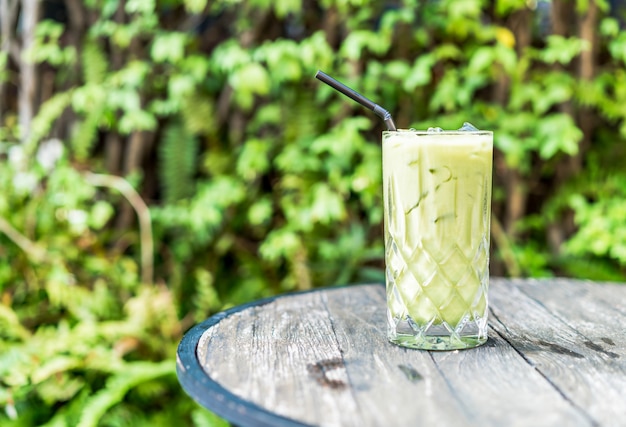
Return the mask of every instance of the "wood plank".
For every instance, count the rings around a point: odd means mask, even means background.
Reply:
[[[551,312],[573,328],[589,338],[584,344],[588,347],[603,354],[610,359],[626,360],[626,284],[601,283],[564,279],[550,279],[549,283],[544,280],[513,280],[511,283],[519,288],[524,293],[542,304]],[[625,363],[619,363],[619,367],[626,367]]]
[[[578,282],[545,280],[532,282],[513,281],[507,282],[495,280],[490,293],[492,311],[491,323],[496,331],[510,344],[574,407],[588,414],[589,421],[596,425],[612,425],[622,423],[626,412],[622,403],[623,395],[626,388],[626,379],[623,354],[623,320],[620,316],[621,309],[613,309],[605,304],[611,299],[625,296],[614,288],[609,291]],[[599,344],[596,338],[606,338],[615,344],[608,351],[605,345]]]

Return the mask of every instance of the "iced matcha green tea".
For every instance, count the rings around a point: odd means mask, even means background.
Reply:
[[[409,130],[383,131],[383,182],[384,188],[386,284],[388,312],[388,336],[393,343],[408,347],[433,350],[444,350],[476,347],[487,340],[487,296],[488,292],[493,133],[486,131],[458,131],[424,132]]]

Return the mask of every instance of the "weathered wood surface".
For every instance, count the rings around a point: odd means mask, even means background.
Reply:
[[[193,397],[222,416],[239,415],[232,419],[242,425],[272,425],[278,422],[262,418],[264,411],[302,424],[329,426],[603,426],[626,425],[626,286],[557,279],[535,280],[492,279],[490,291],[490,339],[484,346],[470,350],[446,352],[428,352],[401,348],[386,341],[384,288],[378,284],[338,288],[281,297],[222,316],[200,334],[196,353],[201,371],[192,373],[188,365],[179,361],[179,378],[190,374],[205,376],[202,380],[218,387],[211,396],[197,397],[203,388],[187,389]]]

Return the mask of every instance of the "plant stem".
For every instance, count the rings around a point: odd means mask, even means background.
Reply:
[[[154,246],[150,213],[148,206],[137,192],[125,179],[113,175],[97,174],[89,172],[84,174],[86,181],[95,186],[112,188],[121,193],[128,201],[137,214],[139,225],[141,249],[141,274],[143,283],[148,284],[153,283],[153,277],[154,265],[153,256]]]
[[[7,236],[7,237],[21,249],[35,262],[42,262],[46,257],[45,250],[22,234],[17,230],[4,218],[0,216],[0,232]]]

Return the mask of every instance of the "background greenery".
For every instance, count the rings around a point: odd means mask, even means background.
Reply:
[[[0,4],[0,190],[0,424],[10,426],[224,425],[223,421],[195,405],[181,390],[175,378],[175,351],[182,334],[195,323],[228,306],[282,292],[328,285],[383,280],[380,138],[383,122],[313,78],[317,68],[328,72],[389,109],[400,127],[458,127],[465,121],[495,132],[492,274],[511,276],[569,276],[622,281],[626,278],[626,36],[622,9],[604,0],[466,0],[394,1],[352,0],[151,0],[3,0]]]

